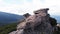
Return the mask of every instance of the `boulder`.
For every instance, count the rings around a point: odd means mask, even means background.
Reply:
[[[20,25],[17,25],[17,31],[16,29],[15,33],[14,32],[10,33],[11,34],[13,33],[13,34],[53,34],[55,30],[56,27],[55,26],[56,24],[50,23],[53,21],[49,21],[52,19],[50,19],[50,15],[48,13],[49,8],[43,8],[45,9],[41,9],[34,11],[34,15],[31,15],[22,22],[18,24]],[[26,16],[26,15],[27,14],[23,15]],[[53,18],[53,20],[54,20],[54,19]],[[54,21],[54,23],[55,23],[55,22]],[[53,26],[53,25],[54,25],[54,26]]]

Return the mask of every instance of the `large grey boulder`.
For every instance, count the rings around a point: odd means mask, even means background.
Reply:
[[[48,12],[49,8],[44,8],[46,9],[42,9],[35,11],[34,10],[34,15],[32,15],[25,19],[26,20],[17,25],[17,31],[16,29],[15,33],[14,32],[10,33],[11,34],[13,33],[13,34],[53,34],[54,30],[55,27],[52,27],[49,20],[50,15],[49,17]]]
[[[48,11],[48,8],[45,9],[40,9],[40,10],[35,11],[34,13],[36,14],[31,16],[26,19],[26,22],[27,22],[26,25],[28,25],[26,26],[26,31],[25,32],[26,34],[37,34],[38,33],[38,34],[53,34],[53,30],[55,29],[51,25],[49,21],[49,16],[48,16],[48,12],[47,11]],[[28,30],[27,29],[30,29],[31,31]],[[38,25],[39,27],[37,27]],[[35,28],[37,29],[35,30]],[[36,27],[37,27],[37,28]],[[31,28],[31,29],[30,28]]]

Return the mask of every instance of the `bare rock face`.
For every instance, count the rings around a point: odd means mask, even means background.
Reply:
[[[25,29],[25,33],[28,34],[53,34],[53,31],[54,29],[51,25],[49,21],[49,17],[47,12],[48,10],[48,8],[44,9],[41,9],[34,12],[36,14],[34,15],[33,15],[27,18],[26,21],[26,23],[27,21],[26,26],[27,24],[26,29],[30,29],[32,31],[26,30]],[[38,26],[39,26],[39,27],[38,28]]]
[[[15,34],[53,34],[54,30],[55,27],[52,26],[49,20],[50,16],[49,17],[48,12],[49,8],[44,8],[46,9],[42,9],[35,11],[34,10],[34,15],[32,15],[25,19],[26,20],[22,22],[17,26],[17,30],[13,33],[13,32],[8,34],[12,34],[12,33]]]

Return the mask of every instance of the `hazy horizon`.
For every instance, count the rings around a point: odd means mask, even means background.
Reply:
[[[15,14],[22,15],[26,13],[34,14],[33,13],[33,11],[43,8],[49,8],[50,10],[48,12],[49,14],[54,15],[58,15],[59,17],[60,13],[60,3],[59,5],[60,1],[60,0],[0,0],[0,13],[2,11],[3,12]]]

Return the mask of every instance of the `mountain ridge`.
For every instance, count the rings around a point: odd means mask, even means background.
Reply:
[[[11,13],[0,12],[0,25],[4,24],[8,24],[11,23],[16,22],[24,18],[22,15],[10,14]]]

